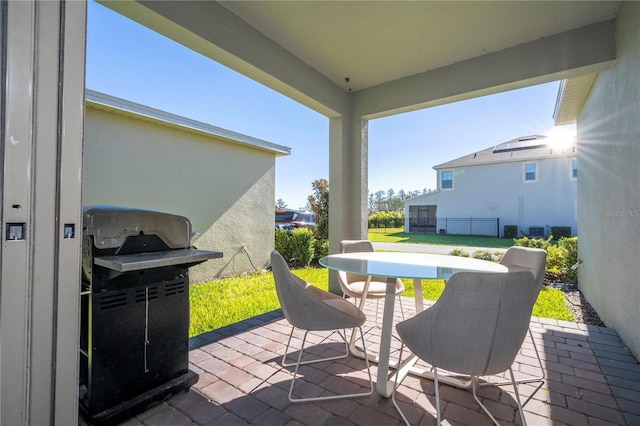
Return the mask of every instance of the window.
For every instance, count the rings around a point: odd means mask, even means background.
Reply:
[[[524,173],[524,181],[525,183],[530,182],[537,182],[537,163],[526,163],[525,162],[523,171]]]
[[[571,175],[570,175],[572,179],[577,179],[578,172],[577,165],[577,159],[573,159],[571,162]]]
[[[441,174],[441,189],[453,189],[453,171],[449,170],[450,171],[442,171]]]

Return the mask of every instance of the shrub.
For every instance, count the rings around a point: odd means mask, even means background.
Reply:
[[[547,239],[535,238],[530,238],[526,237],[514,239],[514,244],[517,246],[536,248],[546,249],[551,245],[551,241],[553,237],[551,234]]]
[[[578,262],[578,237],[570,237],[568,238],[561,238],[558,242],[558,246],[564,250],[564,263],[565,267],[566,281],[573,283],[578,283],[578,270],[571,270],[571,267]]]
[[[303,228],[292,229],[294,230],[275,229],[275,249],[278,250],[283,257],[290,265],[299,266],[308,266],[313,258],[314,252],[314,242],[315,240],[313,232],[309,229]]]
[[[558,240],[557,245],[552,244],[553,235],[545,239],[522,238],[513,240],[516,246],[539,248],[544,249],[547,253],[547,259],[545,273],[546,280],[554,281],[578,283],[578,278],[577,270],[571,270],[571,268],[578,260],[578,237],[563,237]]]
[[[569,226],[553,226],[549,229],[551,229],[551,233],[554,237],[554,239],[568,238],[571,237],[571,227]]]
[[[313,244],[314,246],[314,255],[313,260],[317,260],[323,257],[328,255],[329,249],[329,241],[325,239],[326,240],[320,240],[316,239]]]
[[[449,255],[463,257],[469,257],[469,254],[463,250],[461,249],[453,249],[449,254]]]
[[[546,248],[547,253],[545,273],[545,276],[548,280],[553,282],[564,281],[565,275],[565,267],[564,260],[565,258],[564,251],[561,247],[557,246],[550,246]]]
[[[292,230],[282,229],[275,229],[275,241],[274,248],[282,255],[285,260],[288,260],[294,257],[292,251],[292,247],[289,243],[291,236]]]
[[[503,234],[504,238],[517,238],[518,227],[515,225],[505,225],[504,228]]]
[[[502,254],[497,252],[496,253],[492,253],[489,251],[483,250],[479,250],[474,252],[471,256],[472,257],[478,259],[496,262],[500,261],[502,257]]]
[[[368,228],[400,228],[404,226],[404,213],[395,211],[389,212],[377,212],[368,217]]]

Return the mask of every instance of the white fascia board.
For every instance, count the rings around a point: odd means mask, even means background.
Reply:
[[[160,110],[87,89],[85,93],[86,105],[93,108],[105,110],[134,118],[157,123],[166,126],[224,140],[228,142],[274,153],[276,156],[291,155],[291,148],[242,134]]]

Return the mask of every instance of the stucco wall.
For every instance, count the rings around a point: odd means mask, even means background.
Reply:
[[[209,261],[190,269],[191,282],[199,282],[213,277],[254,270],[253,265],[259,269],[264,266],[273,247],[273,209],[275,193],[275,155],[266,151],[249,148],[211,137],[204,136],[88,107],[86,112],[83,183],[83,205],[105,204],[136,207],[183,215],[190,219],[194,231],[201,234],[194,244],[197,248],[222,251],[224,258]]]
[[[579,174],[578,216],[580,224],[579,241],[579,255],[584,261],[580,271],[580,286],[585,296],[608,326],[615,328],[627,346],[640,358],[640,130],[640,2],[624,2],[618,18],[617,60],[612,70],[599,74],[577,122],[579,146],[578,160]]]
[[[472,166],[454,169],[454,189],[441,191],[406,202],[406,206],[416,205],[433,204],[438,206],[437,214],[438,218],[499,218],[501,236],[505,225],[516,225],[527,234],[530,226],[542,226],[548,235],[552,226],[571,226],[573,235],[577,233],[576,211],[577,189],[576,180],[570,178],[572,156],[549,159],[532,160],[526,162],[537,162],[538,181],[534,183],[523,183],[523,163],[519,162]],[[408,219],[408,207],[405,215]]]

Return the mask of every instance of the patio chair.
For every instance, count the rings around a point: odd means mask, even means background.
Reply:
[[[379,300],[384,298],[386,293],[387,278],[383,277],[368,276],[339,271],[338,276],[339,282],[343,295],[351,297],[356,300],[364,298],[376,299],[376,305],[375,322],[376,326],[380,327],[378,320]],[[367,252],[374,252],[373,244],[368,240],[342,240],[340,243],[340,253]],[[402,319],[405,319],[401,298],[401,294],[404,292],[405,288],[402,282],[399,278],[395,278],[395,293],[397,296],[400,307]],[[366,294],[364,292],[367,280],[371,279]]]
[[[533,273],[526,271],[519,272],[493,273],[463,272],[454,274],[449,280],[439,300],[430,308],[405,321],[398,323],[396,329],[403,343],[400,354],[400,363],[405,345],[415,355],[433,366],[437,420],[440,425],[441,417],[438,383],[438,370],[442,369],[455,374],[469,375],[474,399],[497,425],[496,420],[478,398],[476,392],[479,376],[493,375],[509,370],[522,423],[526,423],[517,387],[511,367],[526,335],[532,309],[539,291],[534,282]],[[407,425],[408,421],[396,401],[396,392],[401,380],[394,387],[391,400]]]
[[[340,335],[345,342],[345,354],[329,357],[302,361],[305,345],[309,331],[333,331],[358,328],[364,348],[364,339],[362,327],[366,319],[365,314],[355,306],[337,295],[322,290],[306,282],[290,272],[289,268],[284,259],[278,251],[272,251],[271,256],[271,262],[278,299],[285,317],[292,327],[282,360],[282,365],[286,367],[295,365],[294,372],[289,391],[288,397],[291,402],[302,402],[338,399],[372,395],[373,387],[369,362],[367,358],[365,349],[365,359],[369,380],[370,389],[366,392],[318,397],[302,398],[293,398],[293,390],[300,365],[302,365],[345,358],[349,355],[346,333]],[[306,331],[305,332],[296,362],[286,363],[289,348],[295,327]]]
[[[530,271],[533,275],[536,288],[539,292],[542,288],[545,274],[546,260],[546,251],[542,249],[514,246],[508,249],[499,263],[506,266],[510,272],[521,271]],[[541,375],[533,377],[520,379],[515,382],[519,383],[525,383],[545,380],[545,369],[542,362],[538,348],[535,341],[530,326],[528,332],[531,341],[541,370]],[[505,384],[509,382],[501,382],[493,384]]]

